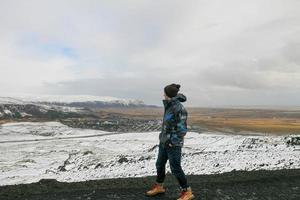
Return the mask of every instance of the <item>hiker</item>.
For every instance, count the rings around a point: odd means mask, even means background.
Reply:
[[[180,85],[178,84],[169,84],[164,89],[164,98],[163,102],[164,108],[164,114],[162,128],[161,132],[159,135],[159,150],[157,159],[156,164],[157,174],[156,181],[150,190],[146,192],[146,196],[154,196],[165,193],[165,189],[163,185],[164,180],[166,175],[165,172],[165,166],[168,159],[172,174],[176,177],[182,190],[180,196],[177,200],[189,200],[194,198],[191,188],[188,184],[185,174],[182,169],[181,164],[181,157],[182,147],[184,143],[184,137],[187,131],[187,111],[181,103],[186,101],[186,98],[183,94],[179,93]]]

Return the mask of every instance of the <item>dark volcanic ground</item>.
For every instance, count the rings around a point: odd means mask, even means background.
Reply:
[[[178,197],[179,191],[175,178],[172,176],[168,175],[165,184],[167,188],[166,194],[153,198],[144,197],[144,192],[148,189],[155,179],[155,177],[134,178],[114,179],[90,181],[85,182],[67,183],[58,182],[55,180],[42,180],[38,183],[10,186],[4,186],[0,187],[0,200],[18,199],[27,200],[72,200],[81,199],[86,200],[113,199],[139,200],[142,199],[162,199],[160,200],[175,199]],[[243,172],[245,171],[237,171],[216,175],[196,175],[188,176],[189,182],[193,189],[197,199],[214,200],[229,200],[233,199],[240,200],[278,200],[282,199],[287,200],[300,200],[300,169],[295,170],[261,171]]]

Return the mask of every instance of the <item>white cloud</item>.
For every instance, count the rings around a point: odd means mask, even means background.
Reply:
[[[188,102],[192,105],[261,104],[298,104],[300,96],[295,91],[299,91],[300,57],[300,28],[299,1],[295,0],[231,0],[171,1],[155,2],[148,0],[108,1],[73,1],[3,0],[0,4],[0,60],[1,80],[0,93],[31,91],[38,93],[42,92],[107,95],[121,95],[128,98],[140,98],[149,103],[158,103],[157,98],[165,84],[176,82],[183,84],[182,88],[190,97]],[[68,48],[72,52],[63,52]],[[83,83],[83,87],[77,86]]]

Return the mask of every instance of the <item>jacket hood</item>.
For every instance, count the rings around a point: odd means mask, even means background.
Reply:
[[[172,100],[177,100],[181,102],[185,102],[187,100],[186,96],[181,93],[179,93],[174,97],[173,96]]]
[[[187,100],[186,96],[180,93],[179,93],[174,97],[173,97],[169,100],[162,99],[164,100],[162,100],[163,102],[164,107],[168,107],[169,106],[173,103],[177,102],[177,101],[181,102],[185,102]]]

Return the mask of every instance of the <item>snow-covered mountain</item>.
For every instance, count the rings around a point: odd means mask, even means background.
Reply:
[[[0,185],[5,185],[34,182],[44,178],[54,178],[60,181],[82,181],[94,179],[147,176],[156,174],[155,164],[158,151],[158,132],[132,133],[110,133],[103,131],[71,128],[57,122],[37,123],[23,123],[7,124],[0,126]],[[258,170],[262,169],[270,170],[300,168],[300,137],[296,135],[284,136],[262,136],[226,135],[219,133],[206,132],[204,133],[188,132],[185,138],[185,143],[183,150],[182,164],[187,174],[213,174],[227,172],[234,170]],[[166,171],[170,173],[169,163]]]
[[[0,97],[0,119],[15,118],[21,118],[34,116],[35,117],[42,117],[51,118],[55,116],[59,116],[67,114],[77,113],[78,114],[86,109],[92,108],[115,107],[142,107],[146,106],[143,101],[139,100],[125,99],[121,99],[113,97],[103,96],[72,95],[18,95],[20,96]]]
[[[19,119],[28,118],[51,119],[57,119],[71,117],[79,116],[85,112],[84,108],[77,107],[73,107],[58,105],[52,104],[54,105],[50,105],[39,103],[28,102],[12,98],[1,98],[0,101],[0,119]]]
[[[79,104],[98,104],[109,106],[117,106],[115,105],[124,106],[145,106],[144,102],[140,100],[132,99],[123,99],[114,97],[106,96],[101,96],[79,95],[19,95],[17,96],[13,95],[15,96],[5,97],[0,97],[0,104],[27,104],[36,103],[45,104],[45,103],[49,104],[53,104],[75,106],[76,103]]]

